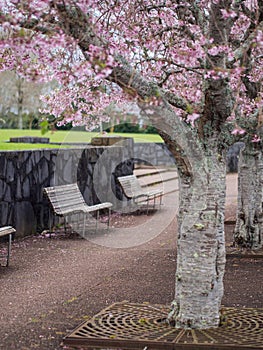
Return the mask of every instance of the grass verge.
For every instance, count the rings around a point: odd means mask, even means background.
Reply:
[[[87,132],[71,130],[69,131],[57,131],[51,132],[50,130],[47,134],[42,135],[40,130],[29,130],[7,129],[0,129],[0,150],[19,150],[45,148],[56,148],[59,146],[50,144],[16,143],[10,143],[9,141],[11,137],[20,137],[24,136],[37,137],[46,137],[50,139],[50,143],[90,143],[92,138],[96,136],[100,136],[100,134],[96,132]],[[159,135],[155,134],[140,134],[118,133],[110,133],[106,136],[113,136],[132,137],[134,140],[134,142],[151,142],[158,143],[163,141]]]

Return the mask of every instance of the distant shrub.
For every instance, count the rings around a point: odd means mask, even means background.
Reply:
[[[116,125],[113,126],[106,129],[107,132],[113,131],[117,133],[137,133],[154,134],[158,134],[157,130],[152,126],[146,126],[140,127],[139,124],[137,124],[129,122],[123,122],[123,123]]]

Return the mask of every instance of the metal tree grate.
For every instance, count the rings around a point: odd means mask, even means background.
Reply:
[[[224,308],[224,314],[227,320],[221,327],[204,330],[190,330],[176,329],[159,321],[166,317],[169,311],[169,307],[161,305],[152,305],[147,303],[139,304],[125,302],[113,304],[79,326],[70,334],[64,338],[64,344],[69,345],[90,348],[125,349],[165,349],[169,350],[192,349],[215,349],[233,349],[240,350],[251,349],[258,350],[263,349],[263,309],[241,308]]]

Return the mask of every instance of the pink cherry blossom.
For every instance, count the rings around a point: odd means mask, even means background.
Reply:
[[[187,116],[187,120],[186,121],[190,123],[191,123],[192,126],[194,126],[194,124],[195,120],[199,118],[200,116],[200,115],[196,113],[192,113],[194,114],[191,114]]]
[[[261,141],[261,139],[258,135],[254,134],[252,138],[252,142],[255,143],[257,143]]]
[[[238,128],[235,128],[232,132],[233,135],[242,135],[246,133],[247,132],[243,129],[236,127]]]
[[[57,89],[44,99],[46,103],[45,112],[64,118],[64,122],[73,121],[79,123],[83,122],[95,126],[99,123],[98,116],[104,115],[102,111],[110,104],[116,105],[124,100],[137,102],[138,95],[128,87],[122,89],[113,83],[111,76],[121,60],[126,62],[146,79],[151,79],[164,90],[169,91],[184,101],[201,116],[204,99],[204,86],[210,79],[220,81],[224,80],[229,81],[229,87],[236,102],[233,106],[238,104],[239,114],[246,118],[260,107],[260,91],[257,98],[252,99],[247,96],[244,75],[254,84],[263,80],[262,57],[263,34],[255,16],[254,30],[251,35],[250,50],[251,57],[248,71],[243,65],[248,48],[246,43],[252,18],[248,16],[249,11],[258,11],[258,1],[245,1],[247,11],[243,11],[244,7],[230,2],[227,6],[221,6],[221,17],[227,23],[231,21],[230,41],[216,43],[213,36],[208,35],[206,30],[211,10],[220,0],[198,1],[199,20],[190,2],[168,0],[164,3],[158,2],[156,4],[149,0],[141,1],[135,0],[102,2],[98,0],[67,0],[63,2],[47,0],[20,1],[12,0],[0,2],[1,18],[1,32],[0,47],[1,53],[0,70],[14,70],[24,78],[36,81],[57,80]],[[76,31],[82,30],[81,21],[88,21],[94,38],[88,46],[83,49],[83,43],[88,32],[80,36],[70,34],[66,23],[60,22],[59,7],[62,3],[79,11],[76,23],[81,26]],[[185,112],[176,106],[172,106],[177,112],[179,117],[185,117]],[[214,62],[218,57],[222,57],[225,64],[218,67]],[[194,125],[195,114],[188,113],[188,121]],[[236,111],[234,110],[228,114],[233,117]],[[153,103],[154,99],[148,102]]]

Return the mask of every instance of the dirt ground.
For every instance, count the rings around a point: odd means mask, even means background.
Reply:
[[[82,239],[75,235],[69,237],[59,233],[56,237],[37,236],[14,241],[10,267],[0,267],[0,281],[1,285],[0,304],[0,350],[20,350],[35,349],[48,350],[63,349],[62,338],[69,332],[90,316],[113,303],[125,300],[132,302],[147,302],[161,304],[169,304],[173,298],[174,292],[176,261],[176,223],[174,219],[168,227],[155,238],[143,244],[134,247],[118,249],[97,245],[87,240]],[[263,295],[262,280],[263,258],[248,258],[244,255],[240,257],[232,254],[227,256],[223,305],[237,307],[241,306],[259,308],[263,308]],[[145,216],[131,215],[120,220],[129,220],[130,226],[145,220]],[[229,246],[232,239],[233,225],[226,225],[226,236]],[[233,206],[228,206],[226,217],[231,217],[234,210]],[[113,217],[115,227],[123,225],[118,218]]]

